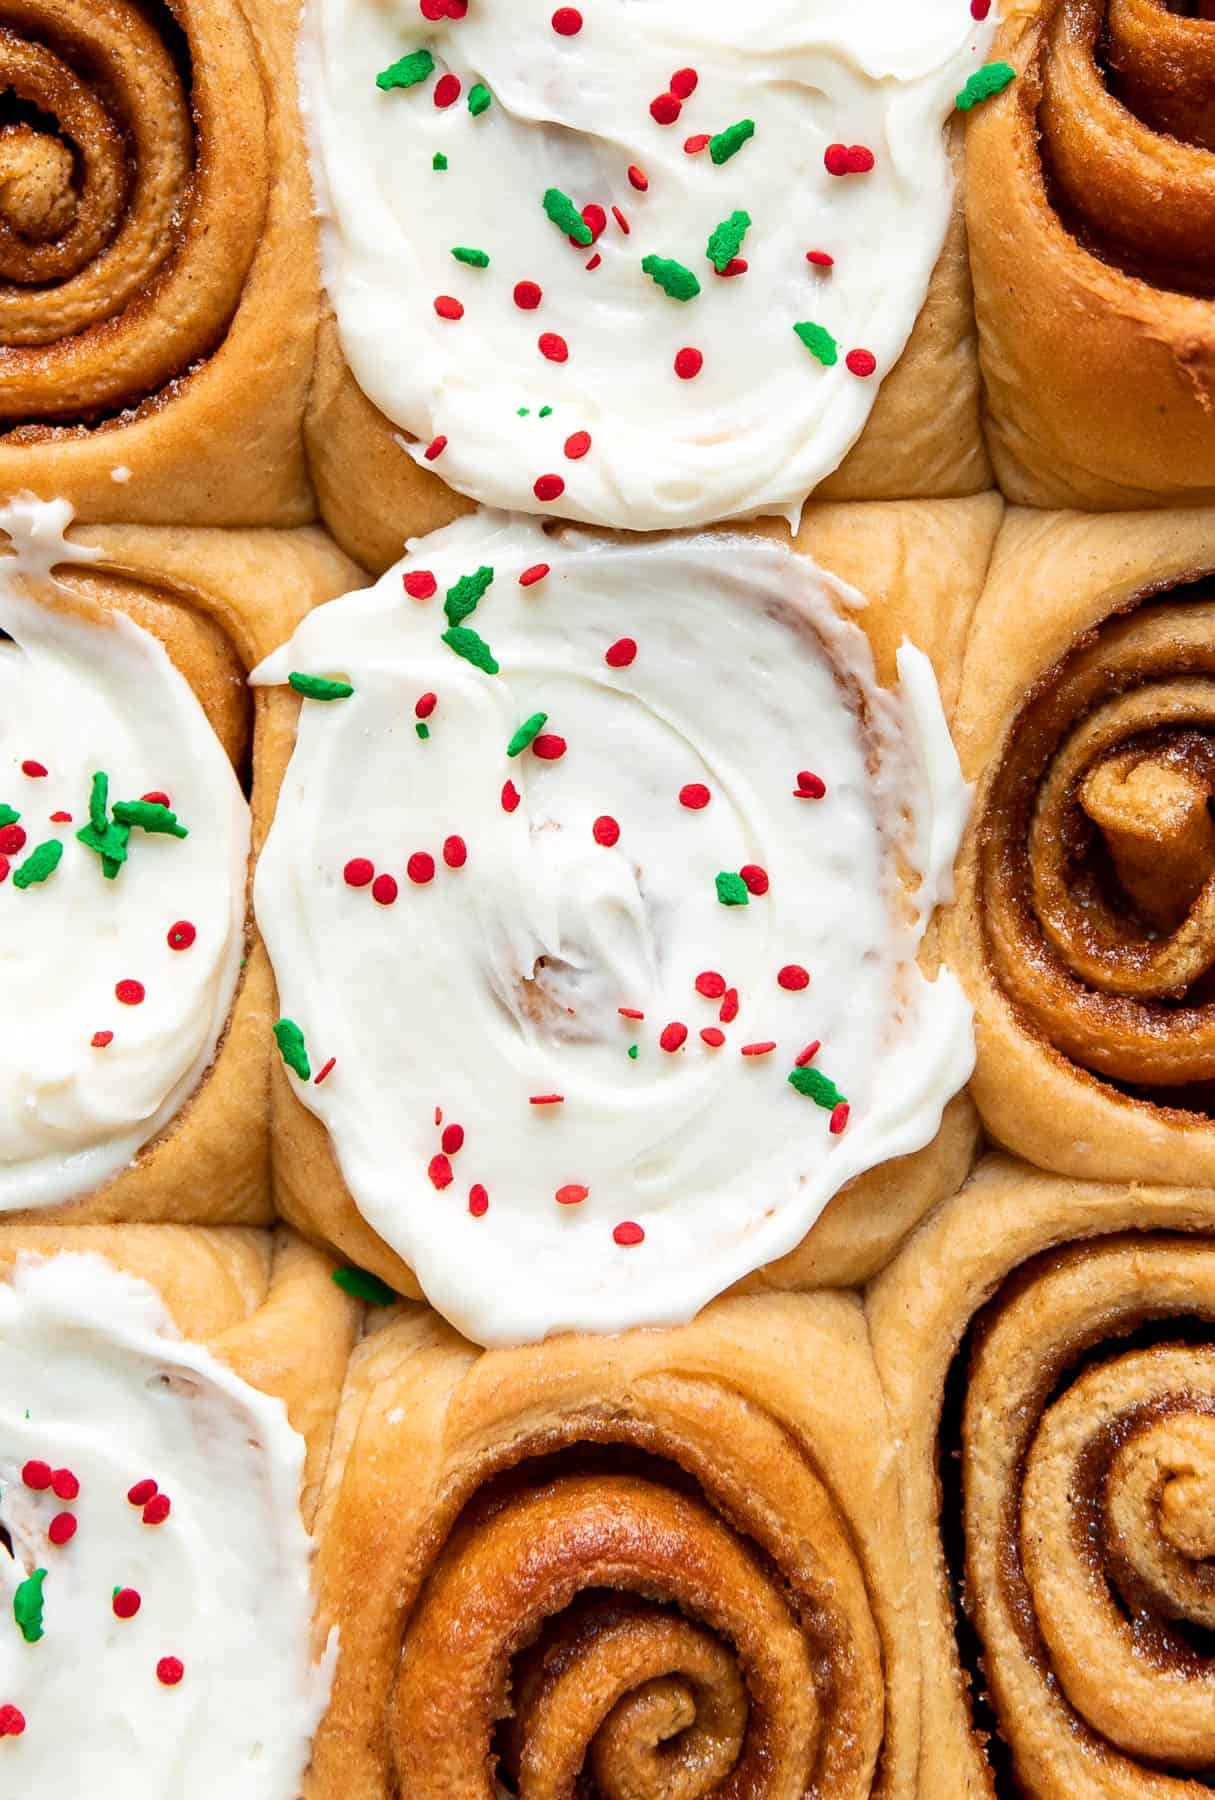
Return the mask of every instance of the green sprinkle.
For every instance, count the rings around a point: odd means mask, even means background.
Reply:
[[[641,267],[669,297],[685,302],[700,294],[700,284],[693,272],[677,261],[650,254],[643,259]]]
[[[340,680],[331,680],[293,671],[289,676],[289,685],[297,692],[306,698],[327,702],[350,697],[354,691],[351,684]]]
[[[273,1031],[284,1063],[303,1080],[309,1080],[311,1069],[305,1046],[304,1036],[299,1026],[291,1019],[281,1018],[274,1024]]]
[[[448,158],[443,152],[435,152],[432,162],[432,170],[439,172],[448,170]]]
[[[463,264],[470,266],[482,268],[488,267],[490,262],[489,254],[480,249],[461,246],[453,247],[451,254],[454,259]]]
[[[113,807],[113,816],[118,823],[129,828],[138,827],[149,834],[169,835],[184,840],[189,834],[187,828],[178,821],[175,812],[158,802],[141,801],[116,802]]]
[[[731,907],[748,905],[750,896],[745,883],[738,873],[724,871],[717,874],[715,881],[717,897],[722,905]]]
[[[101,771],[93,773],[89,805],[90,824],[96,832],[102,833],[106,830],[108,822],[108,775]]]
[[[801,1094],[814,1100],[821,1108],[832,1109],[845,1100],[831,1079],[812,1066],[795,1067],[787,1077],[788,1082]]]
[[[1001,92],[1015,79],[1016,70],[1007,62],[995,62],[985,65],[970,75],[962,91],[957,94],[955,103],[957,110],[965,112]]]
[[[750,215],[745,211],[737,210],[718,225],[708,240],[707,256],[719,273],[723,272],[734,257],[738,254],[746,233],[752,222]]]
[[[42,1586],[47,1574],[47,1570],[39,1568],[18,1585],[14,1593],[13,1604],[14,1617],[26,1643],[37,1643],[43,1636],[43,1601]]]
[[[802,322],[794,325],[793,329],[803,344],[824,366],[831,367],[838,362],[838,348],[837,341],[825,327],[812,322]]]
[[[428,739],[430,735],[429,726],[423,721],[418,721],[414,724],[417,737],[424,741]]]
[[[754,135],[755,123],[750,119],[744,119],[733,124],[710,139],[709,150],[714,165],[721,165],[733,157],[746,141]]]
[[[442,641],[457,654],[488,674],[498,674],[500,666],[493,656],[489,647],[476,631],[462,626],[454,626],[442,634]]]
[[[6,804],[0,804],[0,829],[18,821],[21,816],[20,812]]]
[[[428,50],[420,49],[405,56],[376,75],[376,86],[383,91],[409,88],[427,79],[434,69],[434,58]]]
[[[546,722],[548,717],[547,713],[541,711],[533,714],[517,729],[510,739],[507,748],[507,755],[512,758],[518,755],[531,744]]]
[[[492,102],[492,96],[488,87],[478,81],[471,89],[468,96],[468,110],[472,116],[477,117],[484,113],[490,106]]]
[[[553,186],[545,191],[543,198],[544,210],[552,222],[567,235],[574,238],[576,243],[584,247],[590,245],[594,236],[572,201],[565,193]]]
[[[127,857],[130,827],[107,820],[101,829],[95,828],[91,823],[76,833],[77,840],[101,857],[104,878],[108,880],[114,880]]]
[[[628,1048],[627,1054],[630,1059],[637,1060],[639,1047],[635,1043]]]
[[[378,1306],[387,1306],[396,1303],[401,1297],[391,1287],[374,1274],[359,1267],[347,1266],[333,1272],[332,1279],[336,1285],[352,1296]]]
[[[551,415],[553,410],[551,406],[545,405],[539,409],[538,417],[545,418]]]
[[[526,407],[521,407],[517,409],[517,416],[524,417],[529,415],[530,409]]]
[[[462,576],[447,592],[444,605],[444,611],[451,626],[458,626],[474,611],[494,579],[494,571],[492,567],[482,565],[472,574]]]
[[[38,845],[13,874],[14,886],[24,889],[34,884],[45,882],[58,866],[63,854],[63,843],[54,839]]]

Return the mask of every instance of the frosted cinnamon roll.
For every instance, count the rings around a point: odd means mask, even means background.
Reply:
[[[897,599],[872,605],[783,542],[724,536],[611,543],[484,513],[421,541],[375,588],[316,611],[253,676],[300,719],[257,878],[256,907],[277,976],[276,1189],[285,1213],[410,1294],[418,1288],[469,1336],[486,1344],[684,1319],[723,1287],[793,1249],[847,1181],[928,1146],[972,1063],[968,1009],[948,971],[928,980],[916,960],[949,871],[966,802],[929,660],[901,637]],[[882,686],[862,624],[872,611],[892,687]]]
[[[688,1328],[601,1340],[569,1337],[526,1350],[477,1353],[433,1316],[411,1308],[371,1335],[352,1360],[318,1523],[319,1644],[335,1625],[339,1644],[331,1707],[319,1734],[305,1800],[447,1800],[448,1796],[666,1795],[909,1796],[915,1791],[917,1682],[906,1563],[887,1429],[857,1300],[835,1294],[721,1301]],[[808,1368],[830,1369],[831,1381],[807,1381]]]
[[[1211,502],[1215,497],[1215,265],[1211,226],[1215,197],[1215,17],[1201,0],[1015,0],[1005,8],[993,53],[1017,69],[1018,81],[972,117],[967,140],[967,209],[990,447],[1000,485],[1013,500],[1037,505],[1114,507]]]
[[[728,6],[687,0],[639,15],[623,0],[583,10],[544,3],[416,6],[415,0],[310,0],[302,19],[300,65],[334,328],[325,333],[308,434],[324,515],[351,552],[382,568],[398,549],[381,543],[395,518],[424,531],[451,518],[462,494],[482,503],[628,529],[660,529],[776,513],[795,521],[806,498],[868,433],[880,385],[921,337],[864,459],[840,479],[839,498],[972,493],[987,482],[977,430],[969,282],[944,128],[991,38],[992,22],[960,0],[850,8],[766,3],[742,21]]]
[[[294,525],[310,517],[311,499],[299,438],[315,330],[315,265],[306,219],[307,185],[292,94],[288,21],[273,0],[242,7],[237,0],[106,0],[6,0],[0,11],[0,440],[0,488],[66,496],[89,518],[149,522]]]
[[[0,1226],[0,1482],[0,1592],[7,1623],[0,1641],[0,1779],[6,1792],[137,1792],[194,1797],[221,1791],[243,1800],[296,1800],[332,1673],[332,1655],[312,1654],[312,1523],[357,1310],[334,1286],[327,1261],[285,1233],[148,1227],[23,1228]],[[308,1368],[299,1366],[298,1342],[307,1331]]]
[[[250,927],[247,893],[256,788],[249,783],[253,712],[245,686],[246,669],[300,605],[350,580],[351,566],[311,533],[268,542],[200,533],[101,530],[64,536],[70,508],[24,500],[0,508],[10,552],[0,563],[0,905],[10,1026],[0,1058],[0,1212],[69,1207],[73,1217],[256,1221],[269,1216],[267,1146],[268,968]]]
[[[963,766],[979,778],[973,823],[959,863],[958,903],[947,929],[953,958],[976,1008],[978,1063],[971,1091],[996,1139],[1049,1169],[1108,1178],[1215,1181],[1215,1142],[1211,1126],[1210,972],[1215,956],[1208,892],[1215,868],[1215,844],[1210,840],[1212,623],[1215,618],[1215,533],[1208,513],[1097,518],[1011,514],[1006,521],[969,639],[956,727]]]
[[[1215,1477],[1215,1205],[1208,1191],[1063,1181],[997,1156],[919,1230],[867,1294],[867,1319],[903,1462],[902,1485],[922,1636],[924,1697],[921,1794],[1030,1794],[1037,1800],[1200,1800],[1215,1756],[1210,1721],[1212,1482]]]

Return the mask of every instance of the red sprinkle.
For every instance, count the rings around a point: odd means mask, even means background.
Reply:
[[[848,147],[841,143],[833,143],[826,147],[824,154],[824,164],[829,174],[839,177],[845,176],[849,172],[848,161]]]
[[[741,1054],[746,1057],[752,1057],[766,1055],[773,1051],[776,1047],[775,1041],[768,1040],[748,1044],[741,1047]]]
[[[557,734],[542,733],[532,740],[531,749],[535,756],[544,761],[557,761],[565,755],[568,747],[565,739]]]
[[[463,1126],[457,1123],[451,1123],[443,1129],[441,1140],[442,1151],[449,1157],[458,1153],[465,1143],[465,1132]]]
[[[795,1060],[795,1067],[803,1067],[813,1060],[821,1046],[821,1040],[813,1040],[804,1047]]]
[[[560,363],[567,361],[569,353],[567,341],[560,335],[554,332],[543,332],[538,339],[538,347],[542,356],[553,362]]]
[[[436,108],[443,109],[451,106],[459,98],[461,91],[461,82],[455,74],[449,72],[443,75],[436,84],[433,93],[433,101]]]
[[[434,1108],[434,1123],[436,1127],[442,1124],[443,1116],[443,1111],[439,1105]]]
[[[135,1006],[142,1003],[145,997],[145,986],[136,979],[125,979],[119,981],[115,987],[115,995],[119,1002],[125,1005]]]
[[[740,876],[751,895],[762,896],[768,892],[770,883],[767,873],[760,865],[746,864],[741,867],[739,871]]]
[[[528,587],[544,579],[550,572],[550,566],[546,563],[539,563],[529,567],[519,575],[519,586]]]
[[[564,1095],[556,1093],[534,1095],[529,1097],[529,1103],[533,1106],[544,1106],[564,1103]]]
[[[504,783],[501,793],[501,801],[502,809],[509,814],[514,812],[520,804],[521,795],[513,782],[509,779]]]
[[[614,1241],[619,1245],[625,1247],[636,1246],[644,1241],[645,1233],[641,1225],[632,1221],[625,1221],[617,1225],[613,1231]]]
[[[514,304],[522,310],[534,310],[540,305],[542,298],[542,289],[536,282],[529,280],[522,280],[516,284],[513,292]]]
[[[374,900],[382,906],[392,905],[397,899],[399,890],[397,880],[389,873],[384,873],[376,877],[372,885],[372,895]]]
[[[704,133],[690,135],[685,141],[683,147],[685,153],[690,155],[697,154],[707,147],[710,140],[710,134]]]
[[[702,353],[697,347],[685,346],[678,351],[674,359],[674,371],[681,380],[692,380],[702,371],[704,359]]]
[[[551,21],[553,30],[560,35],[568,37],[577,35],[583,27],[583,16],[577,9],[570,6],[561,6],[553,13]]]
[[[631,228],[627,218],[619,206],[614,204],[612,207],[613,214],[620,229],[624,235],[631,235]]]
[[[739,1012],[739,998],[737,989],[732,987],[727,989],[719,1013],[719,1020],[726,1024],[733,1022]]]
[[[112,1609],[116,1617],[125,1620],[134,1617],[139,1611],[142,1603],[141,1596],[137,1590],[128,1587],[119,1589],[112,1597]]]
[[[660,1035],[660,1045],[663,1050],[669,1053],[674,1053],[683,1047],[688,1035],[688,1028],[683,1022],[675,1021],[665,1026]]]
[[[635,190],[642,192],[648,191],[649,181],[644,171],[636,165],[629,165],[627,172],[628,180]]]
[[[620,827],[617,821],[609,815],[601,815],[594,822],[592,829],[594,841],[604,847],[612,847],[618,842],[620,835]]]
[[[80,1489],[79,1481],[72,1471],[65,1467],[53,1471],[50,1485],[56,1496],[65,1501],[72,1501],[78,1497]]]
[[[706,970],[697,975],[694,984],[697,992],[705,998],[718,999],[725,994],[727,986],[724,976],[716,971]]]
[[[420,0],[420,9],[422,16],[432,23],[445,16],[447,0]]]
[[[790,964],[784,966],[778,971],[777,980],[780,987],[788,991],[802,991],[810,985],[810,974],[802,965]]]
[[[180,1683],[184,1675],[184,1665],[180,1658],[168,1656],[160,1659],[156,1666],[157,1679],[162,1685],[174,1686]]]
[[[537,499],[544,501],[555,500],[563,494],[565,487],[564,479],[559,475],[551,473],[539,476],[533,486],[533,491]]]
[[[645,1014],[643,1010],[626,1007],[618,1007],[618,1014],[623,1017],[634,1020],[644,1020]]]
[[[698,74],[694,68],[686,67],[678,70],[671,76],[669,86],[672,93],[681,100],[689,98],[698,85]]]
[[[78,1528],[78,1521],[72,1513],[61,1512],[52,1519],[48,1528],[48,1536],[51,1543],[58,1547],[65,1545],[74,1537]]]
[[[984,21],[990,12],[991,0],[970,0],[970,11],[973,18],[978,21]]]
[[[798,771],[796,797],[800,798],[819,799],[823,798],[827,791],[825,782],[816,774],[807,770]]]
[[[31,778],[39,778],[46,777],[48,773],[47,767],[32,759],[23,760],[21,767],[22,773]]]
[[[42,1491],[50,1487],[53,1472],[49,1463],[39,1459],[31,1459],[24,1464],[22,1471],[22,1480],[25,1485],[35,1491]]]
[[[581,209],[581,217],[583,222],[590,231],[592,244],[601,235],[607,224],[607,216],[603,207],[597,203],[590,202]],[[578,240],[571,239],[576,245]]]
[[[845,358],[846,367],[855,375],[862,378],[871,376],[876,371],[877,359],[871,351],[861,348],[857,348],[848,352]]]
[[[184,920],[179,920],[170,927],[166,939],[168,946],[175,951],[182,951],[192,946],[196,940],[197,935],[195,926],[191,922]]]
[[[72,816],[69,812],[63,811],[57,811],[48,816],[51,823],[72,823]]]
[[[415,703],[414,711],[417,718],[426,719],[432,715],[437,705],[437,695],[429,691],[420,696]]]
[[[589,432],[583,430],[571,434],[566,440],[564,446],[564,454],[572,460],[578,460],[585,456],[591,448],[592,440]]]
[[[624,637],[615,641],[605,653],[604,659],[608,666],[615,668],[630,666],[637,654],[637,645],[635,640],[629,637]]]
[[[806,261],[820,269],[831,269],[834,265],[834,257],[825,251],[815,249],[806,252]]]
[[[579,1184],[569,1184],[561,1187],[556,1191],[555,1198],[559,1205],[573,1205],[580,1204],[589,1197],[589,1188]]]
[[[840,1102],[833,1108],[829,1122],[829,1132],[833,1135],[841,1135],[846,1128],[850,1115],[850,1105],[846,1102]]]
[[[868,172],[874,168],[875,160],[873,152],[864,145],[853,145],[848,148],[847,155],[847,170],[849,174]]]
[[[699,1035],[706,1045],[713,1048],[719,1048],[726,1042],[725,1033],[717,1027],[703,1027],[700,1031]]]
[[[445,11],[447,17],[458,21],[466,16],[468,9],[468,0],[446,0]]]
[[[325,1081],[336,1065],[336,1057],[330,1057],[318,1072],[314,1079],[314,1085],[319,1085]]]
[[[427,447],[424,453],[425,461],[435,461],[447,447],[448,439],[444,434],[435,437]]]
[[[24,1715],[15,1705],[6,1704],[0,1707],[0,1737],[22,1735],[26,1728],[26,1721]]]
[[[170,799],[168,794],[162,791],[153,790],[142,795],[141,797],[145,802],[161,804],[167,807],[171,804]]]
[[[90,1041],[92,1047],[103,1048],[108,1046],[113,1040],[114,1032],[107,1030],[98,1030],[93,1036]]]
[[[710,789],[703,783],[690,783],[684,785],[679,791],[679,800],[681,805],[690,810],[700,810],[704,808],[710,803],[711,795]]]
[[[443,846],[443,859],[446,866],[455,870],[465,866],[467,859],[467,845],[461,836],[454,834],[445,838]]]
[[[453,1173],[450,1161],[446,1154],[438,1153],[430,1159],[428,1166],[428,1175],[431,1182],[437,1190],[443,1191],[452,1183]]]
[[[456,297],[448,295],[438,295],[434,301],[434,311],[441,318],[451,321],[459,321],[464,315],[464,306]]]
[[[667,91],[657,96],[650,104],[649,111],[654,120],[661,125],[667,126],[672,124],[679,118],[682,108],[681,100],[672,92]]]
[[[433,879],[435,872],[434,858],[427,852],[418,851],[410,855],[406,867],[406,872],[410,881],[417,885],[425,885]]]
[[[592,271],[600,266],[602,259],[599,253],[595,252],[585,265],[586,271]]]
[[[164,1523],[171,1513],[171,1500],[167,1494],[156,1491],[143,1507],[142,1518],[143,1523],[149,1526],[158,1526]]]
[[[368,885],[374,878],[374,865],[370,859],[363,857],[357,857],[349,860],[344,867],[343,874],[346,884],[353,887],[360,888]]]
[[[433,572],[426,570],[414,570],[406,573],[403,577],[404,590],[409,597],[421,600],[430,598],[436,593],[437,582]]]
[[[736,257],[731,259],[723,269],[716,271],[722,278],[734,277],[744,274],[748,271],[749,265],[746,259]]]
[[[469,1213],[474,1217],[483,1217],[488,1210],[489,1198],[486,1188],[478,1182],[470,1188],[468,1202]]]
[[[10,869],[10,864],[7,856],[0,854],[0,883],[6,879]]]
[[[134,1506],[142,1507],[158,1492],[158,1484],[152,1478],[146,1478],[136,1483],[128,1490],[127,1497],[129,1502]]]

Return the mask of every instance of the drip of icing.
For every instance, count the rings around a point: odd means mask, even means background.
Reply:
[[[795,521],[807,494],[837,466],[865,426],[882,378],[899,358],[920,309],[948,224],[952,183],[941,126],[991,40],[995,18],[976,24],[963,0],[765,0],[742,9],[719,0],[596,0],[575,36],[553,30],[551,0],[481,0],[462,17],[427,24],[413,0],[309,0],[301,42],[302,81],[321,219],[325,273],[346,358],[362,388],[391,420],[416,435],[415,460],[438,435],[447,443],[434,467],[451,485],[485,503],[641,530],[780,512]],[[542,199],[553,188],[607,220],[595,242],[578,247],[546,214]],[[738,212],[751,220],[740,249],[747,271],[723,278],[708,255],[710,235]],[[667,297],[641,266],[652,254],[684,264],[701,288],[687,303]],[[377,90],[375,76],[417,48],[433,57],[433,74],[407,89]],[[698,77],[675,124],[657,124],[649,104],[689,67]],[[837,177],[824,164],[830,145],[872,149],[873,169]],[[837,347],[829,367],[794,335],[797,323],[823,327]],[[745,119],[756,128],[733,154],[716,162],[710,139]],[[545,504],[533,489],[541,474],[560,474],[565,492]],[[438,82],[453,76],[463,84],[457,104],[436,107]],[[704,358],[693,378],[680,379],[675,358],[688,347]],[[845,361],[853,348],[873,354],[877,372],[857,375]],[[565,340],[567,360],[550,361],[539,347],[544,332]],[[474,81],[489,87],[493,104],[476,114],[466,105]],[[564,456],[566,439],[586,431],[592,444],[576,461]],[[518,282],[539,284],[540,304],[516,305]],[[457,261],[452,250],[483,250],[488,267]],[[438,316],[435,299],[458,300],[462,317]],[[806,262],[811,250],[834,258],[829,273]],[[644,171],[644,193],[630,181],[629,167]]]
[[[0,1211],[50,1205],[91,1190],[121,1169],[179,1110],[208,1067],[231,1006],[242,953],[250,816],[234,772],[197,699],[156,638],[119,613],[102,621],[84,616],[51,571],[64,565],[95,563],[98,554],[65,541],[71,506],[22,498],[0,507],[0,526],[15,552],[0,563],[0,701],[0,803],[18,812],[26,839],[0,885],[0,974],[10,1028],[0,1049]],[[110,803],[165,791],[190,835],[184,839],[132,830],[126,861],[113,881],[104,878],[100,857],[75,838],[88,821],[92,776],[108,773]],[[20,888],[15,877],[34,848],[48,841],[62,845],[61,861],[46,881]],[[187,949],[172,949],[167,934],[181,920],[197,933]],[[124,1005],[115,990],[129,980],[142,984],[143,1001]],[[46,768],[44,778],[22,772],[26,762]],[[93,1035],[109,1031],[113,1039],[95,1047]]]
[[[928,982],[915,965],[927,905],[942,890],[967,803],[927,659],[907,645],[899,658],[912,703],[877,686],[867,638],[839,612],[862,599],[807,560],[766,541],[718,536],[608,544],[485,513],[412,544],[410,558],[372,588],[318,609],[252,677],[258,683],[340,672],[355,691],[337,704],[307,703],[254,890],[258,920],[274,961],[283,1011],[301,1027],[313,1068],[337,1058],[322,1086],[290,1076],[299,1098],[328,1126],[345,1179],[364,1217],[414,1268],[430,1300],[475,1341],[501,1344],[568,1328],[613,1329],[683,1320],[727,1284],[793,1247],[848,1178],[927,1143],[973,1062],[969,1007],[950,973]],[[445,645],[444,591],[483,565],[495,570],[491,586],[464,623],[489,645],[502,673],[487,676]],[[846,1131],[786,1080],[802,1047],[817,1037],[820,1066],[852,1104]],[[715,877],[754,863],[767,871],[769,891],[735,907],[718,904]],[[701,971],[718,971],[741,998],[733,1024],[693,984]],[[357,857],[397,884],[389,905],[343,875]],[[405,597],[401,571],[432,571],[438,591],[430,601]],[[538,711],[548,717],[533,746],[509,757],[511,736]],[[414,734],[413,707],[419,695],[436,694],[425,742]],[[636,659],[613,668],[604,653],[624,636],[637,640]],[[794,795],[802,769],[826,781],[821,801]],[[689,1027],[683,1049],[666,1054],[659,1034],[674,1021]],[[787,989],[776,978],[787,963],[810,971],[809,987]],[[427,1167],[447,1153],[452,1183],[436,1193]],[[449,868],[442,847],[452,834],[465,840],[467,861]],[[415,852],[434,858],[433,880],[408,878]],[[644,1243],[617,1243],[617,1223],[641,1224]],[[708,806],[681,805],[682,787],[707,786]],[[596,841],[600,816],[619,823],[617,843]],[[489,1209],[469,1214],[471,1185],[485,1187]],[[555,1203],[566,1186],[589,1188],[581,1204]],[[743,1057],[742,1045],[772,1040],[771,1055]],[[465,1141],[449,1154],[442,1133],[456,1123]],[[518,576],[543,562],[550,574],[525,587]],[[500,799],[507,780],[522,796],[510,813]],[[725,1031],[718,1050],[700,1040],[701,1027]]]
[[[88,1794],[100,1800],[125,1800],[133,1793],[189,1799],[219,1793],[233,1800],[295,1800],[328,1692],[330,1667],[311,1664],[310,1542],[298,1515],[304,1448],[281,1403],[244,1383],[204,1348],[180,1340],[155,1292],[94,1255],[63,1254],[45,1261],[19,1256],[10,1285],[0,1282],[0,1521],[12,1542],[12,1558],[0,1550],[0,1703],[17,1706],[27,1721],[23,1735],[0,1738],[0,1788],[10,1794]],[[42,1638],[27,1644],[12,1618],[16,1587],[37,1568],[44,1568]],[[80,1493],[69,1501],[25,1485],[21,1470],[35,1458],[73,1473]],[[147,1526],[127,1490],[150,1476],[172,1503],[165,1522]],[[47,1538],[50,1520],[65,1510],[79,1523],[71,1542],[58,1547]],[[112,1591],[133,1587],[142,1602],[133,1618],[115,1616]],[[157,1666],[167,1656],[181,1660],[185,1673],[176,1687],[158,1681]]]

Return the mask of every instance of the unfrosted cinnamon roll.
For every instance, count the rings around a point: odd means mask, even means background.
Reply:
[[[1214,1180],[1212,1104],[1215,1057],[1211,976],[1215,963],[1215,839],[1211,822],[1215,712],[1215,529],[1209,514],[1133,515],[1100,520],[1021,513],[1007,517],[969,639],[956,729],[963,767],[978,779],[975,813],[959,866],[958,904],[946,930],[960,973],[975,1003],[978,1064],[971,1090],[994,1137],[1049,1169],[1104,1178]]]
[[[924,1695],[920,1788],[922,1796],[1032,1796],[1035,1800],[1198,1800],[1207,1793],[1215,1752],[1211,1723],[1212,1550],[1215,1546],[1215,1202],[1208,1191],[1068,1182],[996,1156],[919,1230],[868,1292],[866,1314],[902,1460],[902,1487],[921,1625]]]
[[[0,488],[67,496],[87,518],[150,522],[293,525],[310,516],[310,492],[298,438],[313,350],[316,281],[298,122],[292,100],[288,10],[272,0],[151,0],[6,0],[0,8],[0,478]]]
[[[511,1796],[761,1796],[770,1800],[914,1793],[917,1685],[906,1560],[883,1412],[857,1301],[837,1294],[720,1301],[685,1329],[604,1339],[567,1337],[531,1349],[479,1354],[431,1315],[409,1308],[370,1336],[352,1361],[320,1513],[318,1642],[336,1624],[340,1640],[331,1707],[319,1735],[306,1800],[493,1800],[496,1779]]]
[[[1215,17],[1201,0],[1014,0],[1004,10],[994,52],[1018,70],[1017,82],[972,115],[967,142],[967,211],[991,454],[1000,484],[1012,500],[1036,505],[1122,507],[1210,502],[1215,496],[1215,177]]]

